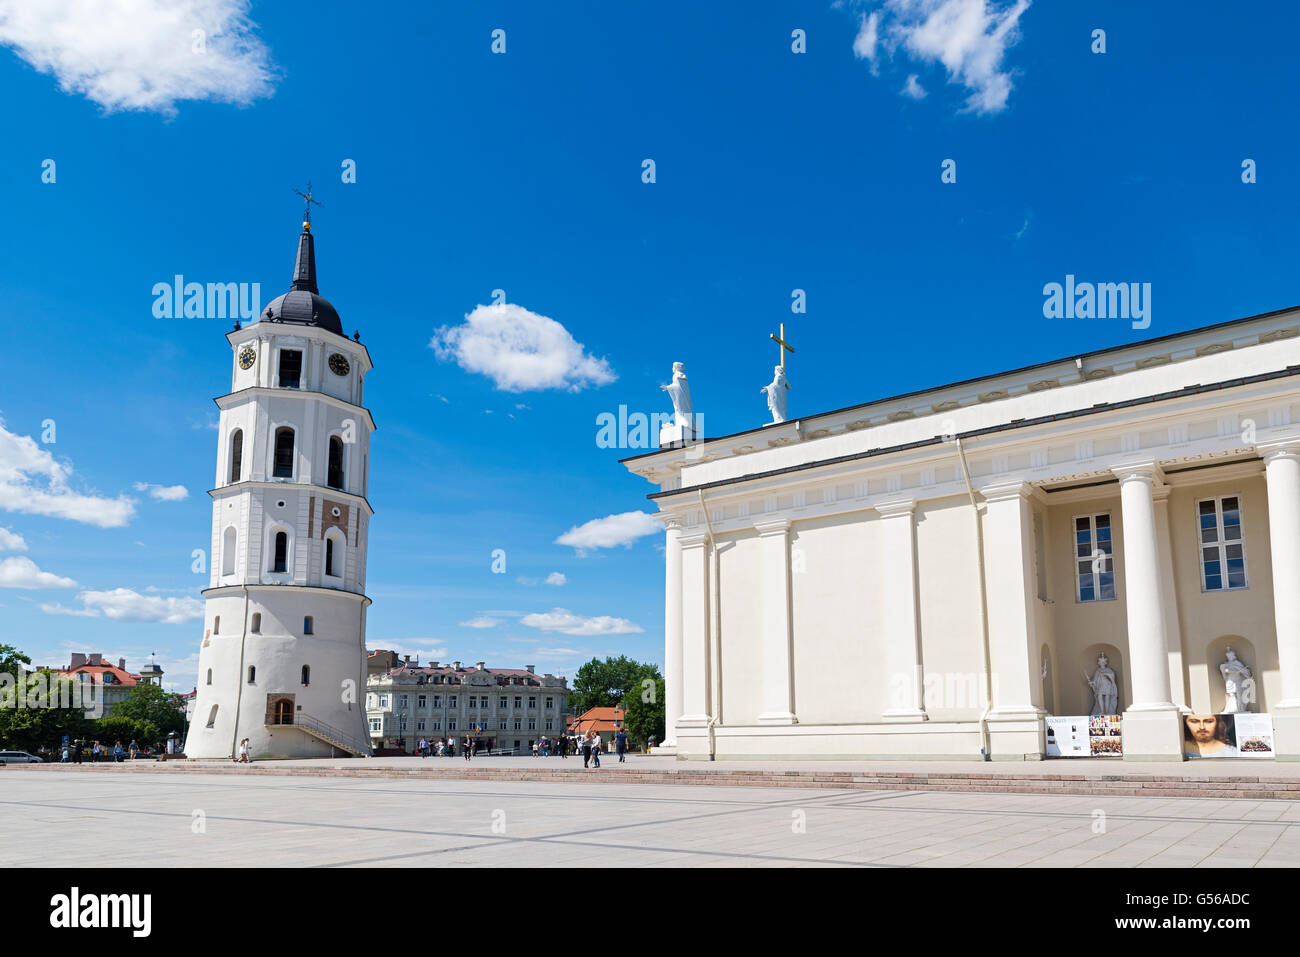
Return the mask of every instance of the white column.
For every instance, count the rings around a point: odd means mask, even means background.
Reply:
[[[682,574],[682,665],[681,670],[682,714],[677,721],[680,748],[680,728],[705,727],[709,719],[708,689],[709,685],[709,577],[707,540],[704,534],[680,535]]]
[[[683,630],[681,525],[676,519],[670,519],[667,523],[665,555],[665,665],[664,674],[665,696],[665,738],[661,745],[666,748],[676,747],[676,722],[683,713],[682,671],[683,667]]]
[[[1258,447],[1266,466],[1266,475],[1272,567],[1273,598],[1282,701],[1271,707],[1273,711],[1300,711],[1300,440]],[[1300,740],[1296,740],[1294,749],[1287,749],[1293,753],[1300,751]]]
[[[1167,656],[1165,602],[1163,597],[1154,492],[1161,479],[1154,463],[1144,463],[1114,470],[1120,482],[1121,494],[1125,596],[1127,614],[1129,662],[1133,699],[1127,710],[1144,711],[1173,710]]]
[[[758,723],[768,725],[791,725],[797,723],[793,710],[791,603],[789,531],[789,521],[774,521],[755,524],[760,536],[761,635],[762,712],[757,716]]]
[[[1124,760],[1184,760],[1182,722],[1178,707],[1172,702],[1168,652],[1166,606],[1161,569],[1155,497],[1162,481],[1158,464],[1149,461],[1111,469],[1120,482],[1123,544],[1122,555],[1130,676],[1133,699],[1122,714]]]
[[[1183,669],[1183,655],[1181,639],[1181,625],[1177,602],[1176,583],[1173,561],[1173,549],[1168,516],[1169,487],[1153,489],[1156,528],[1161,576],[1161,585],[1165,616],[1165,645],[1172,700],[1183,714],[1191,713]]]
[[[914,516],[915,500],[909,499],[875,505],[880,515],[882,621],[886,637],[886,659],[889,680],[887,709],[881,715],[886,722],[926,721],[928,717],[924,709],[920,632],[918,609]]]
[[[1037,630],[1033,519],[1031,497],[1035,490],[1026,483],[1013,481],[979,489],[985,500],[984,538],[990,666],[995,697],[989,721],[1036,722],[1044,713],[1035,698],[1041,698],[1042,688],[1038,663],[1040,640]]]

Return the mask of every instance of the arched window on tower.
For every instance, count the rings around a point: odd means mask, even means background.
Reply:
[[[329,442],[329,449],[327,482],[329,487],[342,490],[344,486],[344,468],[343,464],[344,444],[340,436],[331,436]]]
[[[261,613],[253,613],[252,617],[251,630],[252,633],[257,634],[261,631]]]
[[[235,429],[231,436],[230,457],[230,468],[229,479],[230,483],[236,483],[240,481],[242,474],[242,429]]]
[[[211,668],[208,668],[206,676],[206,684],[210,686],[212,683],[213,673]]]
[[[275,433],[273,477],[284,478],[293,478],[295,442],[295,434],[293,428],[285,426],[276,429]]]
[[[248,669],[248,684],[254,684],[256,680],[256,670],[255,666],[250,665]]]
[[[301,682],[303,686],[308,686],[310,683],[310,672],[311,670],[309,665],[303,665],[301,671]]]
[[[225,531],[223,536],[222,557],[222,575],[233,575],[235,570],[237,543],[237,532],[235,526],[230,526]]]
[[[288,536],[286,532],[282,531],[278,531],[275,535],[274,540],[274,550],[273,557],[272,572],[279,573],[285,573],[287,570],[287,556]]]
[[[325,547],[325,575],[333,577],[337,577],[337,573],[335,570],[335,559],[334,538],[326,538]]]

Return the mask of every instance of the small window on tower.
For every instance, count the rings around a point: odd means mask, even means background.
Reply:
[[[249,666],[248,671],[248,684],[254,684],[256,679],[256,670],[255,666]]]
[[[292,478],[293,474],[294,458],[295,434],[293,429],[287,426],[276,429],[274,453],[273,476],[280,478]]]
[[[274,551],[272,571],[276,573],[282,573],[286,572],[287,566],[287,532],[281,531],[276,533],[274,541]]]
[[[312,616],[304,616],[304,624],[303,631],[305,635],[309,635],[313,634],[313,620]]]
[[[335,569],[335,561],[334,538],[326,538],[325,547],[325,575],[332,577],[339,577]]]
[[[214,705],[211,707],[206,726],[208,728],[212,728],[214,727],[218,711],[218,705]]]
[[[242,473],[242,429],[236,429],[233,433],[231,439],[230,462],[230,483],[239,483]]]
[[[212,669],[208,669],[206,677],[206,684],[211,686],[212,682],[212,675],[213,677]]]
[[[281,388],[299,388],[302,364],[302,351],[285,349],[280,351],[279,376],[279,383]]]
[[[302,685],[307,686],[310,684],[310,665],[303,665],[301,671],[301,681]]]
[[[344,487],[343,455],[344,449],[342,439],[338,436],[332,436],[329,441],[329,451],[327,481],[331,488],[340,489]]]
[[[213,629],[213,634],[219,634],[220,616],[215,616],[214,620]]]
[[[255,634],[260,633],[261,617],[261,613],[253,613],[251,624],[251,632]]]

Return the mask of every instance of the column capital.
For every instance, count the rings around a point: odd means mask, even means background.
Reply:
[[[978,490],[987,502],[997,502],[1020,498],[1033,499],[1038,493],[1036,487],[1027,482],[1021,481],[1012,481],[987,485]]]
[[[1300,438],[1290,438],[1257,444],[1255,449],[1266,464],[1279,459],[1300,458]]]
[[[701,533],[684,534],[679,537],[679,542],[682,548],[688,548],[701,546],[706,542],[708,538],[707,534],[700,532]]]
[[[680,518],[673,516],[668,517],[662,516],[658,516],[664,523],[666,531],[680,531],[683,526],[683,522]]]
[[[878,503],[873,506],[882,518],[890,518],[913,515],[916,505],[916,499],[911,497]]]
[[[1158,463],[1153,460],[1145,460],[1112,467],[1111,471],[1116,477],[1122,486],[1129,482],[1137,481],[1144,482],[1154,489],[1163,485],[1163,472]]]
[[[754,523],[754,527],[759,533],[760,537],[765,537],[784,534],[788,532],[792,523],[788,520],[774,520]]]

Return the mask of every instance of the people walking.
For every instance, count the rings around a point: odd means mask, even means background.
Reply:
[[[239,753],[237,763],[249,763],[249,753],[250,739],[246,737],[239,742]]]
[[[468,761],[471,759],[471,738],[467,735],[464,740],[462,746],[465,760]]]
[[[602,740],[598,731],[593,731],[592,749],[593,767],[600,768],[600,756],[602,745]]]
[[[583,765],[585,769],[589,767],[592,752],[590,735],[590,731],[582,740],[581,745],[581,751],[583,758]]]
[[[615,736],[616,749],[619,763],[624,763],[626,757],[628,737],[624,729],[620,728]]]
[[[130,760],[135,760],[139,749],[137,743],[133,738],[128,746],[128,752]]]

